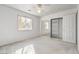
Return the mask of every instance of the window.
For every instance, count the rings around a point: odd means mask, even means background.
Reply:
[[[32,19],[28,18],[24,16],[18,16],[18,30],[32,30]]]

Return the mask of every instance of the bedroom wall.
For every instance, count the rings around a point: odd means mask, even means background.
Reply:
[[[70,9],[68,10],[67,10],[55,13],[54,14],[52,13],[49,15],[48,15],[41,17],[41,20],[39,21],[46,20],[47,20],[50,26],[50,20],[51,19],[56,18],[63,17],[67,15],[76,13],[77,11],[77,9]],[[50,27],[49,28],[48,32],[47,30],[46,32],[43,28],[42,30],[43,26],[41,24],[41,34],[45,33],[43,34],[50,33]]]
[[[78,52],[79,50],[79,5],[77,5],[78,12],[77,17],[77,40]]]
[[[76,13],[73,14],[70,14],[63,17],[63,20],[62,25],[63,23],[62,27],[63,31],[63,35],[61,36],[63,36],[63,40],[67,42],[77,43],[76,42],[77,38],[76,40]]]
[[[50,19],[62,17],[63,18],[62,25],[62,30],[61,34],[62,32],[62,37],[64,41],[75,43],[76,43],[76,17],[77,9],[71,9],[67,10],[53,14],[47,15],[42,17],[41,20],[49,20],[49,26],[50,24]],[[49,30],[46,32],[44,31],[46,30],[41,30],[42,34],[44,33],[50,33],[50,27]],[[41,27],[43,27],[42,24]],[[66,25],[67,25],[67,26],[66,27]],[[68,34],[69,34],[69,35],[68,36]]]
[[[40,34],[40,18],[37,16],[32,15],[21,11],[16,9],[11,8],[3,5],[0,5],[0,46],[6,44],[11,43],[22,40],[27,39],[33,37],[39,36]],[[29,31],[18,31],[17,20],[17,16],[20,15],[21,15],[29,17],[33,20],[33,29]]]

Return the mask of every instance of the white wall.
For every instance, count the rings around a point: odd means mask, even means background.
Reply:
[[[62,24],[63,27],[63,40],[69,42],[76,43],[76,14],[71,14],[69,15],[63,16],[63,23],[62,21],[63,25]]]
[[[5,44],[12,43],[13,42],[22,40],[27,39],[31,37],[39,36],[40,32],[40,18],[36,16],[23,12],[12,8],[10,8],[6,6],[0,5],[0,46]],[[18,31],[17,24],[18,26],[17,21],[17,16],[20,15],[21,15],[29,17],[33,20],[33,30],[31,31]]]
[[[78,10],[77,19],[77,40],[78,52],[79,50],[79,5],[77,6]]]
[[[53,14],[52,12],[52,14],[41,17],[41,21],[44,20],[48,20],[49,22],[49,26],[50,24],[50,19],[61,17],[71,14],[73,14],[77,12],[77,9],[71,9],[67,10],[61,12],[55,13]],[[45,32],[43,33],[49,33],[50,31],[50,27],[49,30],[46,32],[44,31],[46,30],[42,31],[42,33]],[[43,27],[41,24],[41,29]]]
[[[50,19],[53,19],[53,18],[59,18],[59,17],[63,17],[64,18],[65,16],[67,16],[67,15],[72,15],[72,14],[75,14],[76,15],[77,9],[69,9],[70,10],[62,11],[62,12],[59,12],[54,14],[47,15],[42,17],[41,20],[49,20],[50,21]],[[76,19],[75,20],[72,20],[72,18],[73,16],[70,18],[71,20],[70,21],[71,21],[72,25],[74,25],[74,28],[72,27],[71,29],[74,29],[75,28],[76,29],[75,27],[75,21]],[[69,42],[73,42],[74,43],[75,42],[74,39],[72,39],[72,41],[69,41]],[[73,33],[72,38],[73,38],[73,36],[75,35],[75,33]],[[63,29],[64,27],[62,29],[63,32],[62,33],[64,34],[64,32]],[[71,32],[75,31],[75,30],[72,30]],[[41,31],[45,33],[47,33],[47,32]],[[70,28],[67,28],[67,29],[70,29]],[[48,31],[48,34],[50,31]],[[67,33],[66,35],[70,33]],[[76,18],[74,17],[73,19]],[[50,25],[50,22],[49,22]],[[62,25],[63,25],[64,23]],[[50,28],[49,29],[50,30]],[[63,40],[65,40],[63,39]],[[64,19],[63,20],[64,20]],[[69,21],[69,20],[68,20]],[[67,23],[66,23],[67,24]],[[72,34],[72,33],[71,34]],[[74,37],[75,38],[75,37]],[[75,40],[76,40],[76,39]]]

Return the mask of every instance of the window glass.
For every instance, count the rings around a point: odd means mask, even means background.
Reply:
[[[18,29],[21,30],[32,30],[32,19],[22,16],[18,16]]]

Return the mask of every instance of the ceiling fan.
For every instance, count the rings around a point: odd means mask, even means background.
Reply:
[[[40,13],[41,13],[47,9],[44,9],[50,5],[48,4],[37,4],[36,9],[37,7],[37,12]]]
[[[40,13],[42,12],[42,6],[44,5],[40,4],[37,4],[37,12]]]

